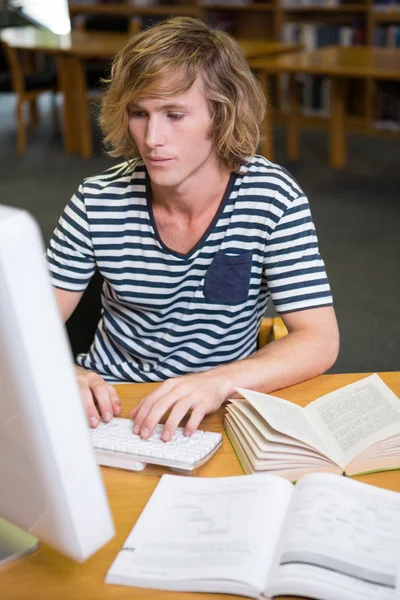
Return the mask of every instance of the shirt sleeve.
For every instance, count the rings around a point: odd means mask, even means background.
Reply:
[[[52,282],[55,287],[76,292],[84,291],[94,273],[96,266],[88,219],[84,201],[83,186],[81,185],[66,207],[51,238],[46,255]]]
[[[291,201],[282,214],[267,241],[264,267],[268,285],[275,308],[279,314],[332,305],[333,301],[324,263],[319,252],[318,241],[307,198],[303,194]]]

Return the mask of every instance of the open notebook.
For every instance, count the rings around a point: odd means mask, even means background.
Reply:
[[[283,476],[293,481],[310,472],[329,472],[351,476],[367,472],[394,469],[400,469],[400,401],[378,375],[374,374],[317,399],[303,408],[291,402],[269,395],[238,388],[245,400],[231,400],[227,407],[228,412],[225,419],[225,428],[245,473],[251,473],[263,471]]]
[[[105,577],[107,583],[176,591],[216,592],[243,595],[255,598],[273,597],[277,595],[298,595],[325,600],[394,600],[399,598],[400,536],[400,494],[330,474],[309,474],[295,486],[283,478],[260,473],[259,475],[218,478],[188,478],[164,474]]]

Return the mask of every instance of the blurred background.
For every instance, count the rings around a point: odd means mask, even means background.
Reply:
[[[83,178],[100,173],[115,163],[105,153],[96,119],[102,91],[100,79],[107,74],[113,57],[133,34],[170,15],[193,15],[230,32],[240,42],[256,76],[263,76],[269,103],[268,117],[264,125],[265,141],[259,152],[285,167],[294,175],[309,199],[332,289],[341,335],[341,353],[331,373],[400,370],[400,3],[390,0],[348,2],[344,0],[273,0],[269,2],[194,0],[76,1],[52,0],[0,1],[0,202],[27,209],[37,218],[46,244],[64,207]],[[68,326],[73,352],[88,349],[99,312],[99,278],[94,279]],[[267,314],[275,314],[272,305]]]

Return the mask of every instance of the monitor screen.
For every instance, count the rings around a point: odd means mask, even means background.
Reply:
[[[34,541],[26,538],[16,526],[74,560],[82,562],[112,538],[114,534],[113,524],[103,483],[91,443],[87,421],[73,367],[72,357],[48,272],[39,228],[32,217],[24,211],[0,205],[0,488],[0,562],[34,548]]]
[[[38,26],[44,28],[61,35],[70,33],[71,28],[68,5],[68,0],[8,0],[8,6],[11,10],[15,10],[29,21]]]

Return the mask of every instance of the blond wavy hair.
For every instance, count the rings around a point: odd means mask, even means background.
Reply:
[[[111,156],[132,159],[141,156],[128,128],[128,105],[144,97],[169,97],[185,93],[200,75],[203,82],[205,95],[208,100],[211,119],[211,137],[220,159],[229,169],[238,170],[245,161],[256,152],[261,136],[261,125],[266,106],[265,98],[257,81],[251,71],[237,42],[225,32],[211,28],[199,20],[188,17],[178,17],[166,20],[134,36],[115,58],[112,66],[110,79],[105,80],[107,87],[102,100],[99,122],[105,137],[104,141]]]

